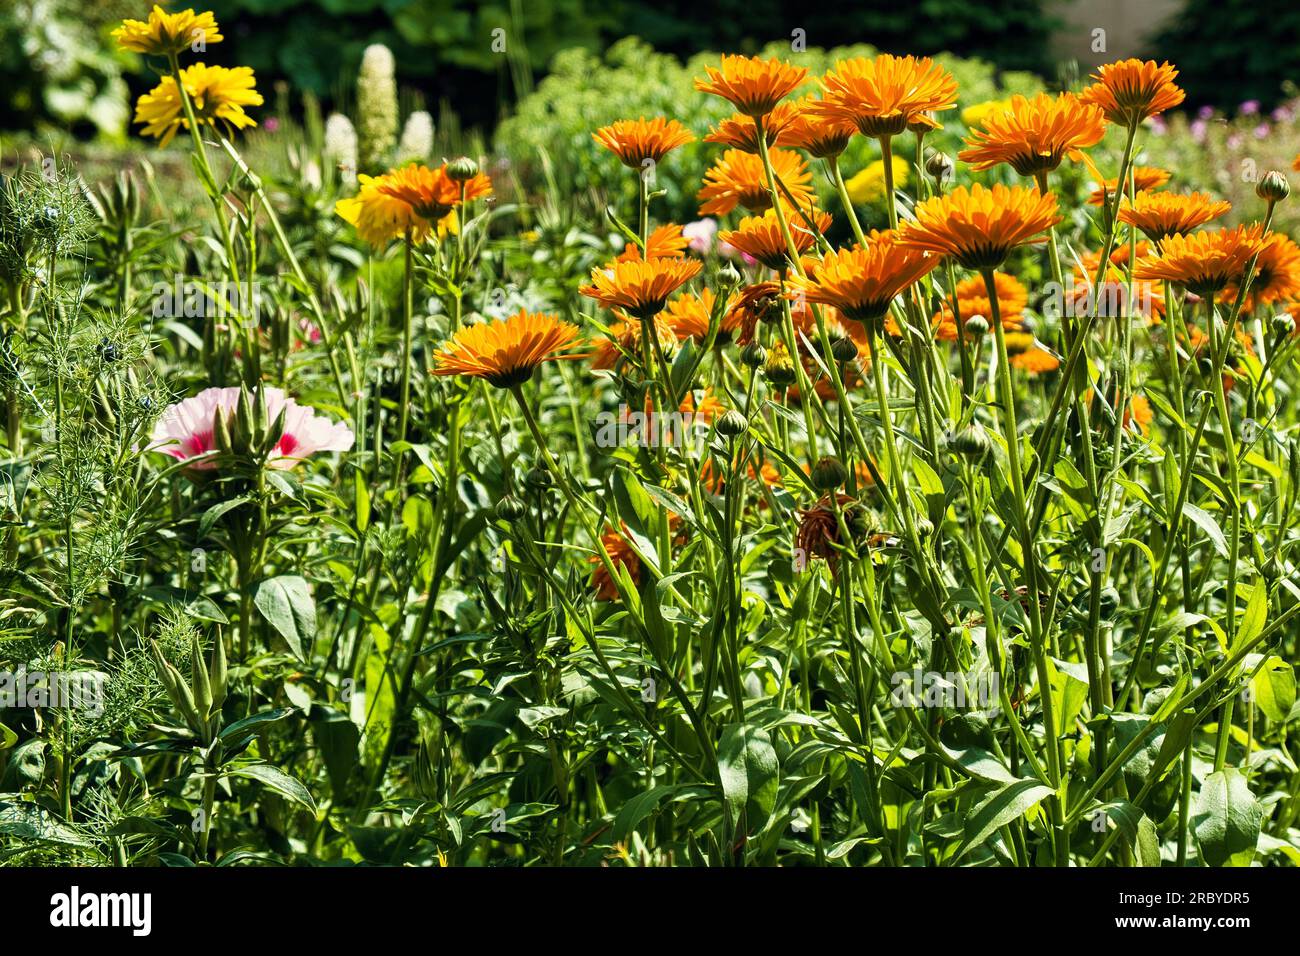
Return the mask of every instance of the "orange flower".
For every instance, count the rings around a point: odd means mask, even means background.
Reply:
[[[1143,436],[1149,435],[1151,425],[1154,419],[1152,407],[1148,399],[1141,395],[1133,395],[1125,412],[1123,423],[1127,428],[1132,422],[1136,424],[1138,429]]]
[[[490,194],[492,190],[491,180],[481,173],[463,184],[451,178],[447,173],[445,164],[434,170],[419,164],[412,164],[387,173],[377,187],[381,192],[410,206],[418,216],[431,222],[438,222],[447,216],[462,201],[462,184],[466,201]]]
[[[620,120],[599,129],[591,135],[595,141],[618,156],[623,165],[633,168],[641,168],[647,159],[656,164],[670,151],[694,140],[695,136],[677,121],[660,117],[650,120],[642,117],[636,120]]]
[[[1135,266],[1134,278],[1161,280],[1182,286],[1202,298],[1213,295],[1232,283],[1240,280],[1251,257],[1261,250],[1266,241],[1261,226],[1254,225],[1183,235],[1170,235],[1164,240],[1158,255],[1147,256]]]
[[[642,337],[642,325],[640,321],[622,317],[609,327],[610,336],[600,338],[596,343],[591,365],[592,370],[614,369],[627,355],[638,361],[641,355]],[[654,331],[660,347],[669,358],[674,354],[678,341],[676,335],[661,315],[654,319]]]
[[[1300,294],[1300,247],[1286,235],[1270,231],[1265,238],[1265,243],[1256,262],[1256,267],[1243,306],[1243,311],[1250,312],[1256,308],[1290,300]],[[1234,303],[1238,292],[1237,283],[1233,282],[1220,294],[1220,302]]]
[[[902,226],[899,242],[905,247],[953,256],[963,267],[979,270],[993,269],[1000,265],[1014,247],[1026,243],[1059,221],[1056,198],[1053,193],[1041,194],[1035,189],[996,185],[990,190],[977,183],[968,190],[959,186],[946,195],[932,198],[917,205],[914,211],[915,220]]]
[[[1206,194],[1195,192],[1187,195],[1161,192],[1140,192],[1133,201],[1126,197],[1122,200],[1118,215],[1119,221],[1137,228],[1153,241],[1159,242],[1171,235],[1188,233],[1193,229],[1223,215],[1231,209],[1231,202],[1216,201]]]
[[[1035,342],[1023,350],[1009,356],[1009,364],[1013,367],[1024,371],[1031,375],[1036,375],[1056,370],[1060,365],[1060,360],[1050,352]],[[1008,350],[1012,346],[1008,342]],[[1026,335],[1032,341],[1033,337]]]
[[[706,341],[716,300],[713,292],[705,286],[698,296],[689,293],[678,296],[668,303],[662,317],[679,340],[690,338],[701,344]],[[728,303],[723,310],[716,341],[722,343],[729,342],[740,325],[740,316]]]
[[[828,253],[810,277],[795,276],[790,279],[791,293],[813,303],[822,303],[834,306],[848,318],[866,324],[878,322],[887,312],[893,299],[906,288],[924,276],[940,262],[939,257],[902,245],[893,231],[872,231],[864,245]]]
[[[633,583],[639,587],[641,580],[641,561],[627,539],[611,526],[601,536],[601,544],[609,556],[613,565],[625,567]],[[597,600],[610,601],[618,600],[620,596],[617,585],[608,573],[599,555],[592,555],[587,560],[595,565],[590,584],[595,590]]]
[[[761,117],[771,112],[778,103],[802,84],[807,76],[807,68],[793,66],[780,60],[734,55],[722,55],[720,69],[705,67],[706,78],[695,79],[695,89],[721,96],[729,101],[742,114],[752,117]]]
[[[1054,170],[1066,156],[1078,161],[1081,149],[1095,145],[1105,134],[1105,120],[1099,108],[1081,102],[1073,94],[1063,93],[1054,98],[1041,92],[1032,99],[1013,95],[1007,110],[990,114],[965,142],[970,148],[959,152],[958,158],[972,165],[974,170],[985,170],[1005,161],[1020,175],[1030,176]]]
[[[642,257],[640,247],[634,242],[629,242],[617,258],[617,261],[638,261],[644,258],[679,258],[684,256],[689,240],[683,234],[682,226],[670,223],[658,227],[650,233],[647,239],[647,256]]]
[[[1133,168],[1133,176],[1135,192],[1139,193],[1149,190],[1157,189],[1165,185],[1172,176],[1168,171],[1156,167],[1138,166]],[[1120,190],[1120,185],[1117,179],[1111,179],[1103,182],[1101,187],[1093,191],[1088,200],[1089,205],[1101,206]]]
[[[840,155],[847,147],[851,137],[856,130],[856,125],[850,122],[828,120],[814,112],[812,107],[813,97],[804,97],[794,105],[796,111],[789,121],[780,131],[776,139],[776,145],[803,149],[815,158],[828,158]]]
[[[782,289],[777,281],[764,281],[746,286],[730,305],[726,321],[732,322],[739,331],[737,338],[738,344],[747,344],[753,340],[755,328],[759,322],[778,322],[782,315],[781,305]]]
[[[1020,317],[1028,303],[1028,291],[1020,281],[1008,273],[997,271],[994,275],[994,282],[1004,329],[1019,327]],[[960,316],[963,322],[976,315],[989,319],[992,314],[992,306],[983,276],[974,276],[957,283],[954,291]],[[943,309],[933,317],[936,338],[945,341],[956,341],[958,333],[954,312],[946,304]]]
[[[901,134],[910,124],[924,113],[949,109],[956,104],[957,83],[948,72],[929,58],[904,57],[882,54],[873,59],[855,58],[839,62],[822,80],[824,99],[810,103],[810,111],[830,122],[853,122],[862,134],[876,138]]]
[[[741,114],[735,114],[723,120],[704,138],[706,142],[717,143],[755,154],[759,153],[756,125],[752,117]],[[777,104],[763,123],[764,140],[769,148],[779,142],[779,136],[796,117],[797,106],[793,103],[785,102]]]
[[[764,458],[760,465],[756,465],[752,456],[747,463],[746,474],[749,479],[760,481],[769,488],[775,488],[781,486],[782,478],[780,473],[769,459]],[[726,477],[715,468],[713,458],[709,457],[702,464],[699,471],[700,482],[709,493],[720,496],[725,493]],[[766,502],[760,496],[758,505],[765,508]]]
[[[787,244],[784,238],[774,209],[768,209],[763,215],[742,218],[738,229],[721,233],[718,239],[751,256],[769,268],[780,271],[788,270],[790,263]],[[816,235],[805,223],[805,218],[802,214],[791,215],[787,213],[789,231],[797,252],[801,255],[813,247],[816,241]],[[824,234],[831,224],[832,217],[825,212],[815,211],[811,217],[818,233]]]
[[[832,570],[836,568],[838,557],[837,546],[847,543],[840,541],[840,534],[831,495],[822,496],[810,509],[800,509],[798,513],[800,517],[795,540],[795,569],[799,571],[807,570],[812,559],[817,558],[826,559]],[[846,526],[852,535],[866,531],[866,511],[856,499],[841,493],[835,493],[835,500],[843,514]]]
[[[591,275],[592,284],[581,288],[580,294],[599,300],[606,308],[625,310],[636,318],[648,318],[661,311],[670,295],[700,272],[702,263],[694,259],[676,258],[655,258],[647,260],[616,262],[606,269],[593,269]]]
[[[435,356],[436,363],[435,374],[440,376],[459,375],[484,378],[497,388],[509,388],[527,381],[536,367],[545,361],[586,357],[564,350],[580,342],[577,328],[548,314],[530,313],[522,310],[507,319],[467,326],[457,331]]]
[[[392,240],[409,234],[414,242],[421,242],[429,236],[430,222],[419,216],[408,203],[392,197],[384,188],[388,181],[387,176],[371,177],[363,174],[358,177],[360,188],[356,196],[338,200],[335,205],[336,213],[355,228],[362,240],[374,246],[383,246]]]
[[[731,148],[706,173],[703,187],[696,196],[702,201],[699,211],[701,215],[723,215],[732,211],[739,205],[752,212],[760,213],[772,205],[761,157]],[[811,203],[814,197],[811,187],[811,175],[802,159],[797,153],[782,149],[772,149],[769,155],[775,177],[788,188],[801,207]]]
[[[1125,268],[1129,260],[1129,245],[1121,245],[1114,249],[1102,281],[1096,312],[1101,318],[1120,318],[1125,316],[1128,304],[1129,288]],[[1097,251],[1084,251],[1081,262],[1074,267],[1071,286],[1067,291],[1072,314],[1079,316],[1091,314],[1095,284],[1101,262],[1101,253]],[[1164,283],[1138,280],[1133,283],[1134,314],[1158,322],[1165,310]],[[1152,245],[1144,241],[1136,245],[1137,259],[1149,254]]]
[[[1101,66],[1093,78],[1096,82],[1082,91],[1080,100],[1099,107],[1111,122],[1121,126],[1134,126],[1146,119],[1180,104],[1185,98],[1185,92],[1173,82],[1178,75],[1178,70],[1166,61],[1158,66],[1153,60],[1128,59]]]

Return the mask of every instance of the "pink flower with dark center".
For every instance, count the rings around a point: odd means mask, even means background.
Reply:
[[[240,399],[241,389],[237,387],[213,387],[168,407],[155,426],[148,450],[165,454],[182,461],[192,461],[189,467],[195,470],[210,470],[217,466],[213,460],[198,457],[215,451],[214,432],[214,417],[218,410],[229,419],[234,416]],[[283,435],[268,457],[269,468],[290,469],[299,461],[317,452],[328,451],[346,451],[353,446],[354,434],[347,425],[317,414],[309,407],[300,405],[278,388],[266,387],[267,422],[274,422],[284,410]]]

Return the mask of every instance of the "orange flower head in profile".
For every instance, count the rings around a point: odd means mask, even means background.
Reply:
[[[648,120],[643,117],[636,120],[620,120],[601,128],[591,135],[596,142],[616,155],[625,166],[639,170],[647,161],[658,163],[671,151],[694,140],[695,136],[677,121],[660,117]]]
[[[1138,166],[1133,168],[1133,183],[1135,192],[1139,193],[1160,188],[1169,182],[1171,175],[1168,171],[1156,167]],[[1088,201],[1089,205],[1100,206],[1111,200],[1121,188],[1117,179],[1103,181],[1101,186],[1090,194]]]
[[[702,216],[725,215],[740,206],[754,213],[761,213],[772,205],[761,157],[735,148],[726,151],[706,173],[703,188],[696,194],[701,203],[699,211]],[[777,180],[785,185],[802,209],[815,199],[811,187],[812,176],[801,157],[791,150],[774,149],[768,154]]]
[[[1256,261],[1255,268],[1242,308],[1249,313],[1258,307],[1290,302],[1300,296],[1300,247],[1286,235],[1270,231],[1265,237],[1265,243]],[[1220,302],[1234,303],[1238,293],[1238,283],[1231,283],[1221,294]]]
[[[537,366],[548,361],[586,357],[566,350],[579,343],[578,329],[573,325],[559,320],[553,315],[527,312],[522,310],[507,319],[469,325],[457,331],[435,356],[435,374],[441,376],[460,375],[485,379],[496,388],[511,388],[528,380]]]
[[[227,131],[257,126],[256,122],[245,111],[245,107],[261,105],[264,97],[255,89],[255,78],[252,69],[247,67],[226,68],[219,66],[208,66],[200,62],[181,70],[180,74],[199,125]],[[144,126],[143,135],[160,139],[160,146],[166,146],[182,126],[187,129],[189,125],[174,77],[168,75],[150,92],[142,95],[137,102],[134,122]]]
[[[605,268],[592,269],[591,284],[580,289],[581,294],[595,299],[607,308],[620,309],[639,319],[648,319],[662,311],[668,298],[701,271],[702,266],[698,260],[683,258],[656,258],[656,259],[616,262]]]
[[[733,309],[731,300],[720,306],[713,292],[705,286],[698,295],[687,293],[678,296],[668,302],[662,317],[679,340],[692,339],[698,344],[706,343],[714,312],[720,309],[721,315],[715,342],[726,344],[732,340],[741,323],[741,316]]]
[[[757,126],[752,118],[741,114],[734,114],[718,123],[705,138],[705,142],[716,143],[757,155],[760,151],[757,134]],[[797,116],[798,105],[788,101],[777,104],[763,122],[764,141],[770,148],[777,143],[781,134]]]
[[[642,349],[642,323],[621,314],[619,319],[607,329],[608,335],[597,340],[592,356],[591,369],[596,370],[616,369],[626,357],[637,361]],[[653,334],[657,337],[658,346],[670,362],[676,351],[678,338],[663,314],[653,319]]]
[[[775,209],[768,209],[762,215],[742,218],[738,229],[721,233],[718,239],[751,256],[769,268],[784,272],[791,266],[789,249],[781,230]],[[797,252],[801,256],[815,245],[817,233],[824,234],[831,224],[831,215],[817,210],[809,216],[788,209],[786,215],[789,231]],[[816,231],[811,230],[806,222],[810,217]]]
[[[617,261],[638,261],[642,259],[669,258],[679,258],[684,256],[690,240],[684,235],[682,226],[669,223],[655,228],[648,236],[646,242],[647,254],[643,256],[639,245],[634,242],[628,242],[624,249],[617,258]]]
[[[490,194],[492,190],[491,180],[481,172],[463,183],[452,179],[448,174],[445,164],[434,170],[419,164],[412,164],[392,171],[384,176],[378,188],[385,194],[410,206],[419,217],[435,223],[441,221],[460,204],[463,196],[466,201]]]
[[[956,341],[958,334],[968,338],[967,330],[958,328],[956,315],[960,315],[962,323],[974,316],[980,316],[988,320],[993,313],[986,283],[981,276],[973,276],[957,283],[954,292],[957,308],[956,314],[947,303],[942,310],[933,317],[935,337],[943,341]],[[1014,276],[1001,270],[993,273],[999,311],[1004,329],[1019,328],[1021,316],[1028,304],[1028,292],[1024,285]]]
[[[705,67],[705,77],[695,79],[695,89],[726,98],[740,113],[750,117],[762,117],[772,112],[778,103],[802,84],[807,76],[807,69],[778,60],[723,54],[719,68]]]
[[[959,152],[958,158],[970,164],[974,170],[985,170],[1005,162],[1021,175],[1030,177],[1055,170],[1066,156],[1077,161],[1081,155],[1080,151],[1099,142],[1105,134],[1105,120],[1099,108],[1081,102],[1074,94],[1063,93],[1054,98],[1045,93],[1040,93],[1031,99],[1013,95],[1007,109],[990,114],[966,141],[969,148]]]
[[[810,276],[795,276],[790,279],[791,294],[805,298],[809,302],[834,306],[848,319],[864,323],[870,331],[876,331],[895,297],[934,268],[941,258],[900,244],[896,233],[873,231],[862,245],[828,253]]]
[[[1266,242],[1261,225],[1252,225],[1183,235],[1175,234],[1168,236],[1162,243],[1159,254],[1146,257],[1136,264],[1133,274],[1136,279],[1165,281],[1183,287],[1203,298],[1212,296],[1231,284],[1240,281],[1251,258],[1261,251]]]
[[[1179,105],[1185,98],[1185,92],[1174,83],[1179,71],[1167,61],[1159,65],[1153,60],[1144,61],[1133,58],[1104,65],[1093,75],[1094,83],[1082,91],[1080,99],[1101,109],[1109,121],[1120,126],[1135,127],[1144,120]]]
[[[856,130],[856,125],[849,121],[828,119],[818,113],[813,106],[814,100],[811,96],[800,99],[795,105],[795,113],[788,123],[781,129],[776,139],[776,145],[802,149],[815,158],[829,158],[838,156],[844,152]]]
[[[392,240],[409,236],[413,242],[423,242],[431,232],[431,221],[420,216],[409,203],[392,195],[384,188],[387,184],[387,176],[373,177],[361,174],[358,178],[360,188],[356,196],[337,200],[334,212],[355,228],[362,240],[375,247],[382,247]]]
[[[633,584],[639,586],[641,578],[641,561],[625,536],[609,526],[601,536],[601,544],[614,566],[625,568]],[[595,592],[596,600],[607,601],[617,601],[620,597],[618,586],[610,576],[599,555],[591,555],[587,560],[595,565],[590,583]]]
[[[1171,235],[1184,234],[1221,216],[1230,210],[1231,204],[1226,201],[1217,201],[1202,193],[1181,194],[1160,192],[1142,192],[1131,201],[1126,197],[1122,200],[1118,215],[1119,221],[1137,228],[1152,241],[1158,243]]]
[[[915,219],[900,228],[900,245],[952,257],[965,268],[990,271],[1001,265],[1014,247],[1029,242],[1060,221],[1055,195],[1031,189],[996,185],[990,190],[977,183],[968,189],[959,186],[946,195],[935,197],[918,204],[914,211]]]
[[[900,134],[926,113],[949,109],[956,105],[957,84],[952,75],[931,59],[882,54],[872,59],[859,57],[838,62],[822,79],[823,98],[810,104],[809,109],[826,120],[838,122],[852,122],[863,135],[875,138]],[[933,125],[933,120],[926,116],[926,125]]]
[[[204,45],[222,42],[223,38],[212,12],[195,13],[192,8],[174,13],[167,13],[160,6],[154,5],[146,22],[127,18],[112,34],[121,49],[146,55],[172,56],[194,48],[202,49]]]

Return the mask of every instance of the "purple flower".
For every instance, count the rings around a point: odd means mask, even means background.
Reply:
[[[1293,113],[1285,106],[1280,106],[1271,112],[1271,117],[1275,123],[1281,124],[1290,122],[1293,118]]]
[[[1198,119],[1207,120],[1211,118],[1214,114],[1214,107],[1207,105],[1201,107],[1198,111],[1197,115]]]
[[[1257,139],[1266,139],[1270,132],[1270,127],[1268,123],[1264,122],[1255,127],[1254,134]]]
[[[1150,118],[1150,127],[1152,132],[1157,135],[1164,135],[1167,131],[1168,127],[1163,117],[1158,115]]]
[[[1239,134],[1235,133],[1228,137],[1226,144],[1229,149],[1236,150],[1242,145],[1243,137]]]
[[[1255,115],[1259,113],[1260,103],[1258,100],[1249,100],[1240,104],[1238,111],[1240,115],[1245,116]]]
[[[268,117],[263,124],[263,128],[270,133],[275,133],[279,127],[279,122],[277,118],[273,117]]]
[[[1208,125],[1205,119],[1196,119],[1190,126],[1190,132],[1193,139],[1197,144],[1202,143],[1205,139]]]

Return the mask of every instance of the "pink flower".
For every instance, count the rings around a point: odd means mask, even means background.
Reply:
[[[1259,139],[1267,138],[1270,132],[1270,127],[1268,123],[1261,123],[1255,127],[1254,132],[1255,137]]]
[[[269,117],[263,121],[263,128],[270,133],[275,133],[279,127],[279,122],[277,118],[273,117]]]
[[[226,416],[234,416],[242,390],[237,387],[212,387],[167,408],[155,426],[148,449],[185,461],[214,452],[214,417],[219,409]],[[347,425],[318,415],[309,407],[300,405],[279,388],[267,387],[265,391],[268,421],[272,422],[284,411],[283,435],[269,456],[269,467],[289,470],[299,461],[319,451],[346,451],[353,446],[354,434]],[[215,462],[209,458],[192,462],[189,467],[196,470],[215,469]]]
[[[1190,125],[1190,132],[1194,142],[1201,143],[1205,140],[1208,126],[1207,122],[1202,119],[1198,119]]]
[[[717,222],[712,218],[707,217],[700,220],[689,223],[682,227],[682,235],[689,240],[688,247],[693,251],[702,255],[708,253],[713,245],[714,237],[718,230]]]

